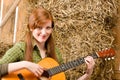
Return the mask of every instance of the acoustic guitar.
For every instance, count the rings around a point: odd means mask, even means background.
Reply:
[[[48,57],[43,59],[38,63],[38,64],[45,68],[46,68],[46,69],[42,75],[40,79],[39,79],[32,73],[28,70],[26,69],[22,69],[15,72],[9,74],[1,78],[3,79],[0,80],[66,80],[64,72],[65,71],[72,68],[76,67],[84,63],[85,63],[84,58],[86,57],[78,58],[75,60],[65,63],[64,63],[60,65],[53,59]],[[110,49],[102,50],[104,51],[94,52],[91,54],[89,55],[92,56],[94,59],[99,58],[110,58],[114,56],[115,55],[115,51],[111,48]]]

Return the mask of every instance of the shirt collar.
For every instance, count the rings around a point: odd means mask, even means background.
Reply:
[[[35,40],[33,40],[32,43],[34,49],[38,50],[37,44]]]

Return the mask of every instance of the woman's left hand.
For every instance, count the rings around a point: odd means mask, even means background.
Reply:
[[[86,74],[91,75],[93,71],[94,65],[95,67],[95,62],[93,58],[94,57],[88,56],[84,58],[85,60],[86,65],[87,63],[87,67]]]

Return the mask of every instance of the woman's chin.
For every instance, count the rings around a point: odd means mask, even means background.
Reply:
[[[38,42],[42,43],[46,42],[46,40],[38,40]]]

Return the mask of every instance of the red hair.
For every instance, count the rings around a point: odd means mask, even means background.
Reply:
[[[47,20],[51,20],[52,22],[52,26],[51,24],[52,28],[54,27],[54,23],[53,18],[50,12],[47,10],[41,7],[39,8],[35,8],[31,14],[29,18],[28,26],[27,26],[29,31],[27,32],[26,37],[26,49],[25,56],[25,60],[30,61],[32,61],[33,57],[32,56],[33,51],[32,38],[33,40],[32,35],[32,31],[31,33],[30,29],[34,29],[39,26],[43,24],[45,24],[43,23]],[[45,47],[47,51],[47,55],[50,57],[55,58],[53,59],[57,60],[55,52],[55,48],[53,39],[52,34],[51,34],[45,44]]]

